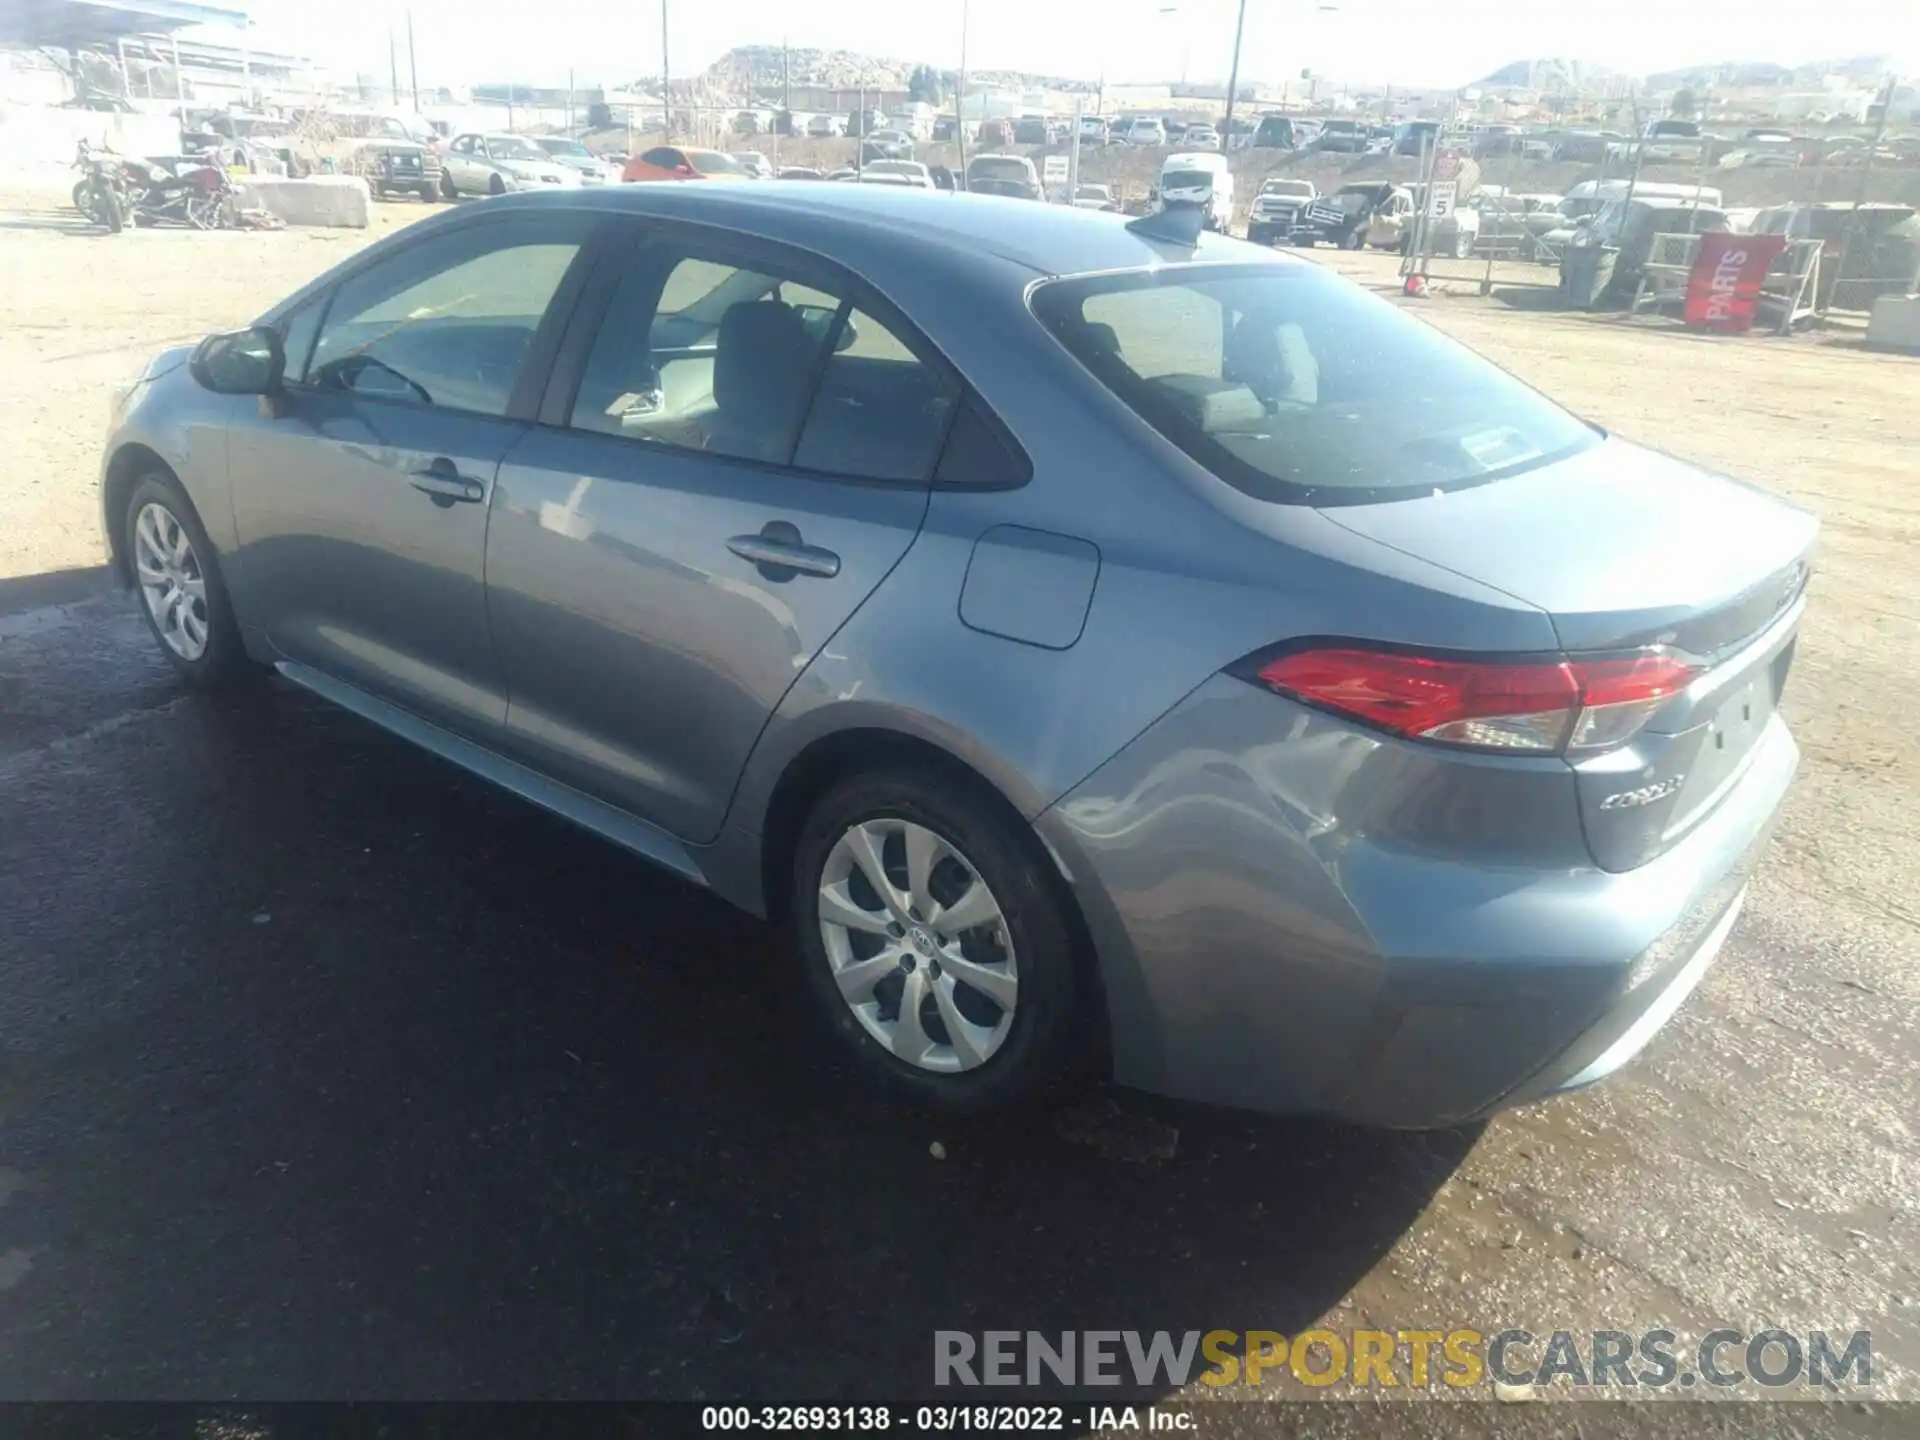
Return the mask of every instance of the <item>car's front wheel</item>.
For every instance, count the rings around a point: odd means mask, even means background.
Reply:
[[[1061,1072],[1078,1031],[1073,933],[1041,852],[1014,813],[938,769],[911,767],[854,777],[837,785],[815,805],[798,838],[792,911],[808,983],[858,1064],[891,1090],[937,1108],[970,1112],[1000,1106],[1032,1094]]]
[[[488,187],[490,195],[497,196],[503,195],[506,191],[505,182],[499,174],[495,173],[490,178]]]
[[[166,659],[190,682],[205,685],[220,684],[250,671],[213,548],[190,501],[171,475],[156,471],[143,476],[133,487],[124,516],[125,555],[143,614]]]

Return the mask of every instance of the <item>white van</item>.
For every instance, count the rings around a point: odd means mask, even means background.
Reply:
[[[1168,156],[1159,179],[1157,208],[1163,210],[1170,204],[1194,204],[1204,207],[1206,228],[1225,232],[1232,217],[1234,208],[1234,178],[1229,169],[1226,157],[1216,152],[1185,152]]]
[[[1566,192],[1561,204],[1562,214],[1571,219],[1594,213],[1606,202],[1625,199],[1631,183],[1623,178],[1597,181],[1584,181],[1574,185]],[[1639,198],[1696,201],[1704,207],[1719,208],[1722,204],[1722,193],[1718,188],[1688,184],[1643,182],[1631,186],[1634,195]]]

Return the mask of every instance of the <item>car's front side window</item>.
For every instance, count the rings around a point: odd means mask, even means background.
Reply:
[[[467,226],[438,234],[372,264],[341,282],[329,307],[304,377],[311,388],[490,415],[503,416],[533,336],[587,234],[588,216],[554,215]]]
[[[942,367],[922,357],[888,325],[848,304],[840,288],[795,280],[776,265],[746,265],[680,250],[640,255],[621,278],[590,351],[571,413],[572,427],[722,456],[861,478],[925,482],[944,438],[956,388]]]

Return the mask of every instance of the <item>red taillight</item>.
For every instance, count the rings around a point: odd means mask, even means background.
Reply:
[[[1656,650],[1625,658],[1488,661],[1342,647],[1294,651],[1258,667],[1258,680],[1276,691],[1406,737],[1475,748],[1539,752],[1601,749],[1624,742],[1697,672],[1692,667]]]

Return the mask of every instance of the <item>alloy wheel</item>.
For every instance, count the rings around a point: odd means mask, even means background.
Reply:
[[[1015,1014],[1019,983],[1016,959],[1003,909],[978,870],[953,843],[924,825],[898,818],[872,818],[849,826],[828,854],[819,881],[818,915],[826,956],[840,995],[866,1032],[898,1059],[918,1069],[942,1075],[967,1071],[986,1063],[1005,1044]]]
[[[198,661],[207,651],[210,629],[205,576],[185,526],[165,505],[150,502],[141,508],[134,525],[135,569],[142,596],[160,639],[172,652],[187,661]]]

